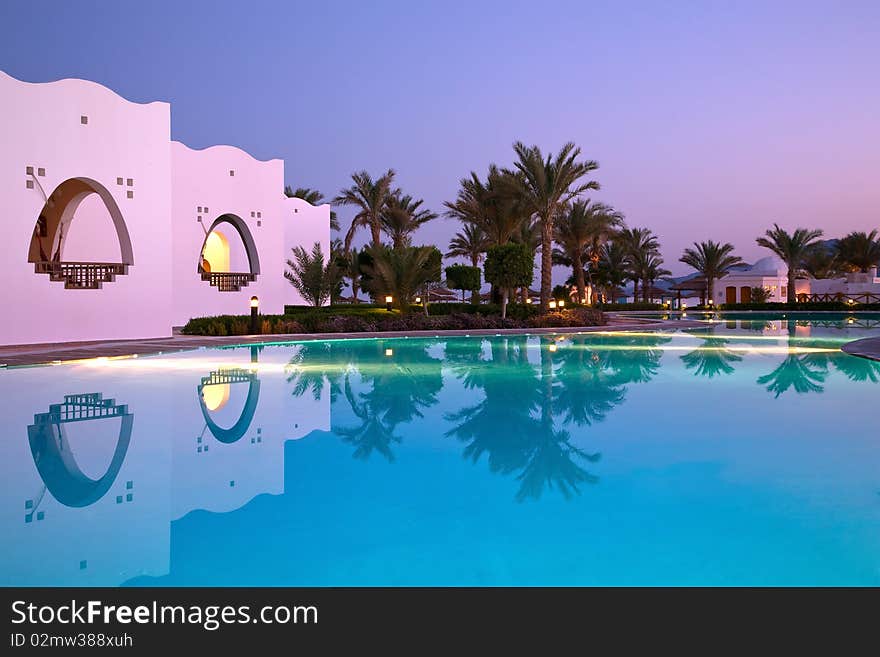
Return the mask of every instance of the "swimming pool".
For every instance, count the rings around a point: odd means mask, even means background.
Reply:
[[[880,585],[880,441],[876,422],[880,363],[843,354],[838,347],[851,339],[880,335],[880,317],[818,316],[732,316],[686,331],[326,341],[221,349],[0,371],[2,522],[0,581],[3,585],[771,585]]]

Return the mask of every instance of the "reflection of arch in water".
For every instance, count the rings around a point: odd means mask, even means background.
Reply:
[[[34,415],[34,424],[28,427],[28,438],[36,467],[48,490],[57,501],[69,507],[86,507],[100,500],[113,484],[125,458],[130,441],[134,415],[128,413],[127,405],[116,405],[112,399],[103,399],[100,393],[65,395],[64,403],[50,405],[48,413]],[[70,450],[63,426],[66,423],[110,418],[121,417],[121,428],[111,461],[104,475],[98,479],[92,479],[83,473]]]
[[[251,371],[240,368],[232,368],[211,372],[207,377],[203,377],[197,389],[200,408],[206,424],[216,439],[221,443],[230,444],[237,442],[246,432],[252,422],[259,399],[260,387],[259,378]],[[205,388],[216,385],[226,385],[245,382],[249,384],[248,394],[242,411],[238,419],[233,426],[226,428],[220,427],[213,419],[205,399]]]

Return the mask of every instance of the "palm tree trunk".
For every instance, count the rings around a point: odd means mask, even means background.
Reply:
[[[549,310],[549,302],[551,294],[552,274],[552,241],[553,233],[552,216],[549,212],[547,217],[541,217],[542,235],[541,276],[541,289],[540,296],[541,312],[546,314]]]
[[[573,255],[572,259],[576,284],[578,292],[578,303],[583,303],[586,297],[585,284],[585,280],[582,260],[579,253],[576,251]]]
[[[714,278],[707,277],[707,304],[710,299],[714,301]]]
[[[374,217],[371,222],[372,244],[374,248],[379,248],[381,245],[381,233],[379,221],[378,217]]]
[[[795,268],[789,265],[788,274],[788,303],[796,303],[796,273]]]
[[[507,303],[508,297],[508,289],[504,288],[502,292],[502,305],[501,314],[502,320],[506,318]]]
[[[639,279],[637,277],[633,279],[634,286],[633,295],[633,303],[637,303],[639,299],[638,294],[639,283]]]

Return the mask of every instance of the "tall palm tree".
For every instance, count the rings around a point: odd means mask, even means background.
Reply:
[[[420,227],[429,221],[435,219],[438,215],[430,210],[421,207],[423,199],[416,200],[412,196],[402,194],[400,190],[396,190],[388,196],[380,215],[380,223],[382,231],[391,238],[394,249],[398,250],[410,245],[412,234]]]
[[[866,272],[880,263],[880,240],[878,240],[878,232],[875,228],[870,233],[860,232],[853,232],[838,241],[836,248],[837,259],[851,271]]]
[[[659,258],[659,240],[649,228],[625,228],[618,234],[618,239],[627,257],[627,267],[629,276],[634,282],[633,299],[638,300],[639,282],[644,280],[646,289],[645,273],[651,268],[652,262]],[[643,293],[644,297],[648,296]]]
[[[360,290],[361,273],[361,264],[358,251],[355,249],[351,249],[344,255],[342,271],[344,277],[349,279],[350,285],[352,292],[352,303],[359,303],[358,294]]]
[[[714,300],[714,288],[715,280],[724,276],[734,267],[743,263],[742,259],[738,256],[733,255],[734,247],[731,243],[720,244],[711,240],[694,244],[694,248],[686,248],[679,261],[690,266],[696,270],[706,278],[707,288],[707,296],[708,300]]]
[[[457,219],[466,225],[470,224],[479,228],[485,236],[488,246],[507,244],[520,231],[522,223],[528,218],[529,213],[523,209],[513,191],[517,187],[515,174],[499,170],[496,165],[491,165],[485,182],[474,172],[460,181],[460,188],[455,201],[444,203],[447,216]]]
[[[358,228],[367,227],[371,230],[372,245],[375,249],[381,246],[381,215],[391,191],[391,187],[395,174],[394,169],[390,169],[374,181],[367,171],[362,171],[352,174],[353,185],[346,189],[341,190],[339,195],[332,200],[333,205],[351,205],[357,207],[357,212],[345,236],[344,247],[346,251],[350,250],[352,241]]]
[[[446,257],[456,257],[468,259],[473,267],[477,267],[489,245],[485,234],[479,225],[471,223],[465,223],[460,231],[454,235],[450,241]]]
[[[597,275],[603,285],[611,289],[606,289],[606,295],[612,298],[617,288],[622,288],[628,277],[627,269],[628,265],[627,253],[620,240],[616,239],[607,243],[601,249],[599,261],[597,265]]]
[[[299,198],[314,206],[321,205],[324,201],[325,197],[320,191],[309,188],[298,187],[294,189],[287,184],[284,189],[285,196],[290,197]],[[331,230],[339,231],[340,227],[336,212],[331,210],[330,215],[330,226]]]
[[[567,203],[587,190],[599,188],[599,184],[592,180],[583,183],[584,177],[598,168],[598,163],[591,160],[578,161],[581,151],[573,142],[566,143],[555,157],[550,153],[545,158],[538,146],[527,147],[521,142],[516,142],[513,147],[517,157],[515,168],[519,176],[518,192],[528,214],[536,216],[540,222],[542,239],[541,270],[541,308],[543,312],[548,312],[552,283],[552,245],[554,233],[554,220]]]
[[[757,238],[757,244],[770,250],[786,263],[788,270],[787,298],[790,303],[794,303],[796,299],[796,276],[802,269],[804,260],[819,239],[823,234],[823,230],[810,230],[798,227],[791,235],[775,223],[773,229],[767,230],[765,236]]]
[[[803,259],[801,267],[811,277],[817,279],[823,279],[834,278],[839,277],[842,265],[837,256],[836,249],[833,251],[820,242],[810,249]]]
[[[320,191],[309,188],[300,187],[293,189],[290,185],[286,185],[284,189],[285,196],[299,198],[313,205],[318,205],[322,203],[324,199],[324,195]]]
[[[591,304],[592,298],[592,269],[599,260],[602,246],[613,235],[616,228],[621,223],[621,216],[608,206],[601,203],[593,203],[588,199],[573,201],[555,221],[554,238],[559,248],[553,248],[553,263],[572,267],[574,280],[578,291],[578,299]],[[585,267],[590,270],[590,296],[589,300],[586,289]]]

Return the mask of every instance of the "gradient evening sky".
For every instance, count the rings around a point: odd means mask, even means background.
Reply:
[[[170,100],[173,137],[197,149],[222,142],[240,146],[260,159],[285,158],[287,183],[318,188],[330,197],[347,184],[351,172],[365,168],[375,175],[391,166],[398,171],[397,183],[438,211],[456,192],[459,179],[473,169],[483,174],[490,163],[510,164],[515,139],[554,150],[570,139],[601,164],[596,176],[603,190],[592,195],[623,210],[630,226],[647,226],[659,233],[668,267],[678,274],[688,270],[676,260],[690,242],[709,238],[732,242],[747,261],[766,255],[753,241],[770,225],[822,227],[829,236],[880,227],[880,2],[863,2],[403,2],[128,2],[15,2],[3,0],[0,9],[0,69],[27,82],[77,77],[98,81],[134,101]],[[419,233],[416,242],[435,242],[444,248],[458,223],[440,218]]]

